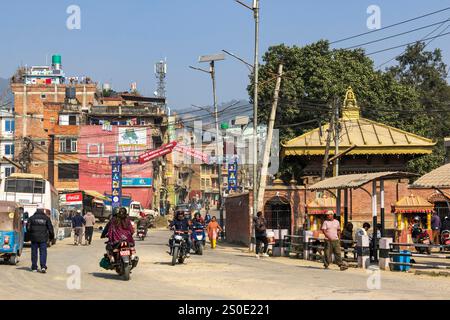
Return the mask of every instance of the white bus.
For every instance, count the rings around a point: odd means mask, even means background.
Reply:
[[[54,227],[55,237],[53,244],[56,242],[59,226],[59,198],[57,190],[51,185],[49,181],[44,179],[41,175],[22,173],[14,173],[0,182],[0,200],[9,201],[20,203],[30,218],[36,211],[38,204],[42,204],[46,213],[50,218]]]

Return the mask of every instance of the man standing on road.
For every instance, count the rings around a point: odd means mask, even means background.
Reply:
[[[36,272],[38,271],[37,261],[38,259],[38,249],[39,251],[39,259],[42,273],[46,273],[47,267],[47,245],[48,241],[54,240],[55,236],[53,227],[50,218],[45,214],[44,210],[43,205],[38,205],[36,212],[33,216],[28,219],[27,228],[27,233],[29,233],[31,244],[31,258],[32,262],[31,271]]]
[[[341,255],[340,240],[340,235],[341,231],[340,228],[340,224],[338,220],[334,219],[334,214],[331,210],[327,212],[327,220],[324,221],[321,229],[325,236],[324,261],[324,266],[327,270],[332,262],[332,255],[334,252],[335,260],[336,264],[339,266],[341,271],[346,270],[347,267],[342,260]]]
[[[75,246],[80,245],[82,244],[83,228],[83,227],[86,223],[85,219],[81,216],[81,212],[77,211],[75,216],[72,219],[72,227],[74,231],[74,244]]]
[[[92,238],[94,229],[95,221],[95,216],[91,213],[93,212],[88,211],[84,217],[85,223],[85,245],[90,245],[92,241]]]
[[[267,226],[266,220],[265,219],[262,215],[262,211],[258,211],[260,212],[257,212],[257,216],[254,221],[255,230],[256,250],[256,258],[259,258],[261,243],[263,243],[264,247],[262,255],[264,257],[268,257],[267,251],[268,249],[268,241],[266,232]]]
[[[433,244],[438,245],[440,244],[440,232],[442,224],[439,216],[435,210],[434,212],[431,221],[432,234]]]

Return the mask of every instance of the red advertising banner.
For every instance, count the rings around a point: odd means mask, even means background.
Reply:
[[[66,194],[66,202],[81,202],[83,197],[82,198],[82,193],[74,193],[72,194]]]
[[[152,150],[145,153],[139,156],[139,163],[143,164],[144,163],[148,162],[157,158],[163,156],[172,152],[174,147],[176,147],[177,143],[176,141],[171,142],[171,143],[164,145],[158,149]]]
[[[185,146],[179,145],[177,145],[174,149],[174,150],[185,154],[189,156],[191,156],[204,162],[205,163],[209,163],[209,155],[202,152]]]
[[[112,126],[112,131],[104,131],[101,125],[88,125],[86,126],[81,126],[78,144],[79,159],[79,186],[80,190],[95,190],[102,194],[110,194],[112,186],[111,165],[109,161],[111,156],[128,157],[138,157],[143,153],[154,148],[153,141],[150,128],[128,126],[124,127]],[[128,178],[153,178],[153,167],[151,162],[142,164],[124,164],[123,169],[122,176]],[[144,187],[142,188],[123,188],[123,194],[132,196],[133,200],[140,201],[144,208],[149,208],[151,203],[153,192],[152,187]]]

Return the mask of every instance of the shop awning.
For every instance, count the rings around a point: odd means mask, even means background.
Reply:
[[[109,198],[94,190],[85,190],[84,193],[95,198],[103,201],[107,201],[110,200]]]
[[[409,178],[417,175],[413,173],[403,172],[377,172],[375,173],[353,174],[334,177],[326,179],[315,184],[307,188],[309,190],[320,190],[343,189],[353,189],[358,188],[374,180],[384,179],[382,180],[394,179]]]

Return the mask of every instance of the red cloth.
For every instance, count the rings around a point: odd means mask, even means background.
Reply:
[[[120,224],[122,223],[116,224],[115,220],[112,221],[109,227],[108,231],[107,236],[110,242],[115,243],[121,241],[123,236],[130,244],[134,244],[134,240],[133,237],[134,231],[133,227],[129,218],[126,218],[124,225]]]

